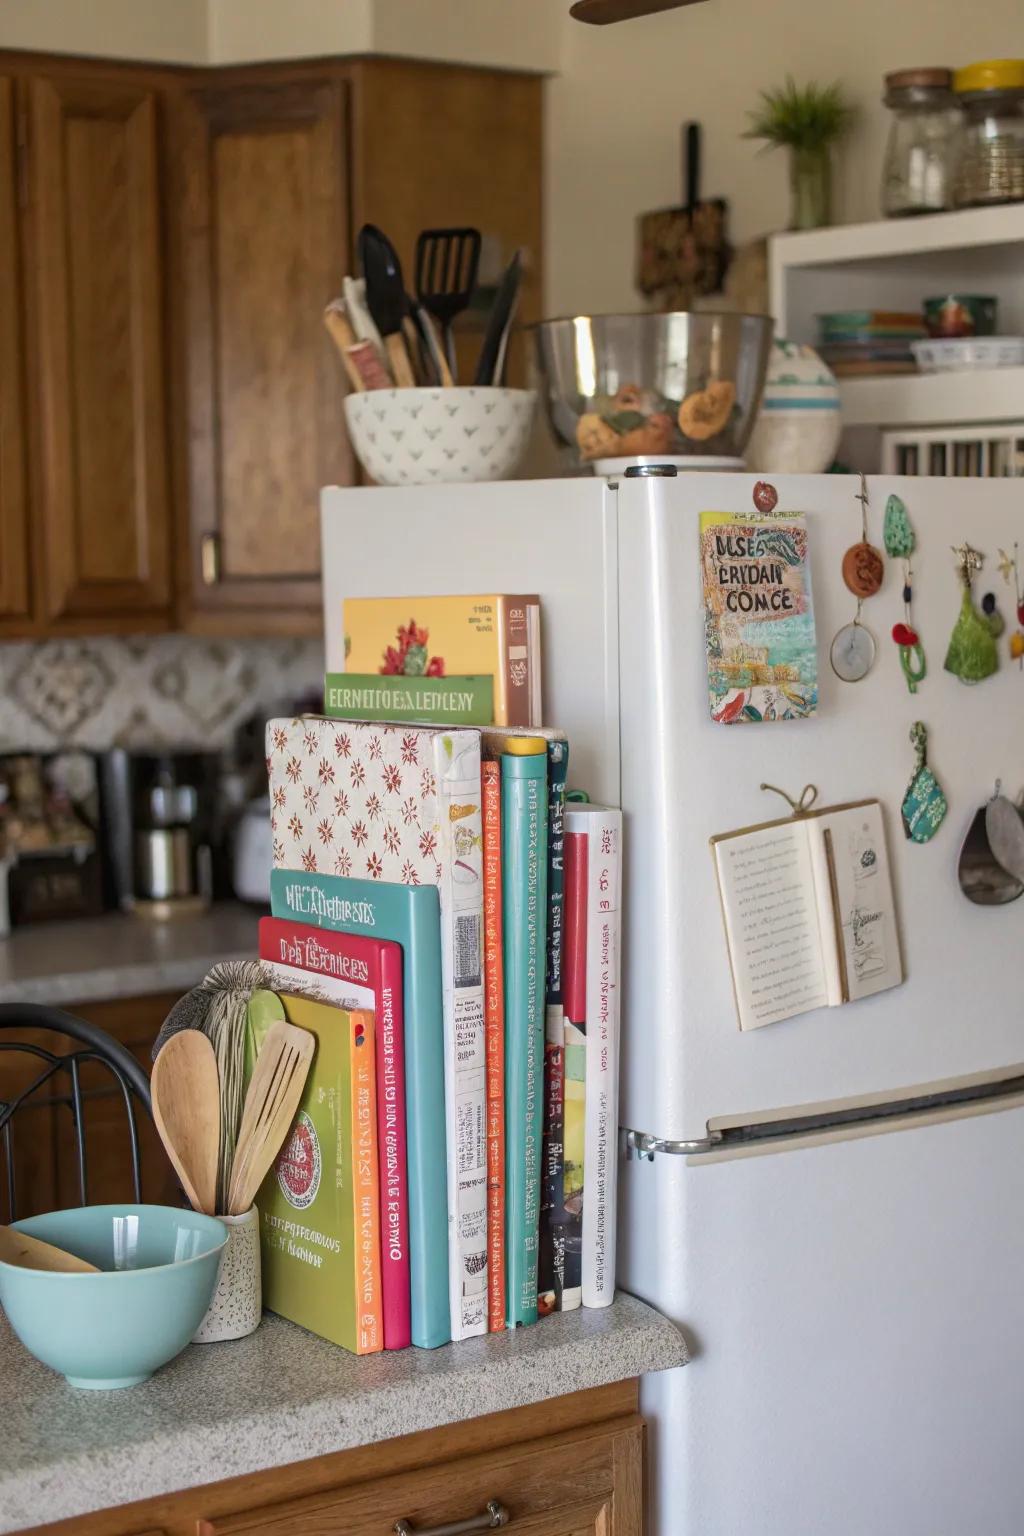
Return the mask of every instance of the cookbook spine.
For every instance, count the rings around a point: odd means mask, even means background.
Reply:
[[[505,1285],[505,1066],[502,943],[501,779],[499,762],[489,760],[481,765],[482,789],[484,893],[484,957],[487,1088],[488,1290],[488,1330],[494,1332],[505,1329],[506,1294]]]
[[[520,597],[499,596],[497,600],[499,637],[499,697],[496,701],[495,722],[499,725],[526,727],[532,724],[530,704],[530,661],[528,603]]]
[[[587,1017],[585,1149],[584,1173],[582,1305],[595,1308],[610,1305],[614,1295],[616,1258],[616,1214],[619,1021],[620,898],[622,817],[619,809],[588,813],[587,860],[588,919],[587,928]]]
[[[488,1332],[487,1243],[486,1053],[483,976],[483,884],[480,739],[475,731],[434,735],[434,764],[439,798],[442,853],[440,883],[445,1062],[446,1141],[449,1214],[449,1300],[453,1341]]]
[[[377,1115],[379,1150],[379,1183],[384,1349],[397,1350],[411,1345],[410,1257],[406,1121],[406,1079],[401,951],[388,949],[381,952],[377,1021]]]
[[[352,1163],[353,1173],[353,1213],[355,1228],[355,1353],[362,1354],[377,1352],[383,1347],[383,1326],[380,1245],[380,1221],[377,1136],[376,1132],[374,1022],[372,1014],[354,1011],[350,1014]]]
[[[538,1306],[542,1316],[557,1309],[564,1282],[563,1180],[564,1170],[564,1025],[562,994],[563,917],[564,913],[564,814],[569,745],[562,740],[548,743],[548,828],[544,1083],[544,1118],[538,1271]]]
[[[502,755],[502,832],[506,1041],[506,1234],[507,1322],[510,1327],[537,1321],[537,1276],[544,1034],[544,989],[547,809],[547,755]]]
[[[584,1169],[585,1159],[586,1065],[587,849],[586,834],[566,831],[564,838],[565,905],[563,935],[564,1020],[563,1039],[563,1176],[562,1205],[564,1228],[564,1270],[560,1310],[573,1310],[582,1304],[582,1234],[585,1199]]]

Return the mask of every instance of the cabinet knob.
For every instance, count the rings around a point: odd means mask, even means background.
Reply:
[[[465,1536],[469,1533],[509,1526],[511,1518],[507,1509],[497,1499],[490,1499],[482,1513],[457,1522],[431,1527],[417,1527],[409,1520],[404,1518],[396,1521],[393,1527],[394,1536]]]
[[[200,549],[200,557],[201,573],[203,584],[207,586],[213,586],[217,584],[220,578],[220,543],[219,536],[215,533],[206,533],[201,536]]]

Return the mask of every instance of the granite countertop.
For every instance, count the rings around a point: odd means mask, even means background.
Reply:
[[[0,1003],[40,1003],[61,1006],[170,991],[184,992],[197,984],[217,961],[255,958],[257,953],[257,923],[263,909],[234,902],[217,903],[206,912],[162,922],[114,912],[97,918],[25,926],[0,939]]]
[[[682,1336],[673,1324],[639,1300],[620,1293],[610,1308],[553,1315],[528,1328],[476,1338],[430,1351],[413,1349],[358,1358],[270,1314],[250,1339],[193,1346],[142,1386],[107,1392],[79,1391],[26,1353],[0,1312],[0,1401],[4,1403],[0,1461],[0,1532],[9,1532],[372,1443],[685,1364],[689,1356]]]

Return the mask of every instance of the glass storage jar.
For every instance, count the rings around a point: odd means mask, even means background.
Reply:
[[[952,182],[955,146],[960,125],[951,71],[944,68],[916,68],[886,74],[884,103],[893,113],[885,155],[882,183],[882,212],[888,217],[941,211],[952,206]]]
[[[955,200],[958,206],[985,205],[1024,200],[1024,60],[995,60],[976,63],[955,72],[954,88],[964,113],[955,189]]]

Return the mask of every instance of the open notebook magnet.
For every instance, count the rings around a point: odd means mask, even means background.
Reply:
[[[720,894],[740,1030],[754,1029],[822,1007],[840,1006],[902,983],[903,973],[882,807],[875,799],[816,810],[798,809],[794,815],[711,838]]]

